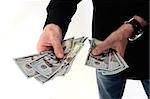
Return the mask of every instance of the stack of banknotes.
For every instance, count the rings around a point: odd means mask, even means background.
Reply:
[[[94,56],[91,53],[91,52],[96,46],[97,45],[101,43],[102,42],[94,38],[91,40],[89,40],[89,42],[91,46],[89,50],[89,52],[85,65],[87,65],[95,68],[99,70],[98,71],[102,73],[102,75],[113,75],[121,72],[129,67],[122,57],[121,57],[119,53],[118,53],[114,50],[113,49],[109,49],[103,52],[102,54]]]
[[[88,38],[84,37],[76,38],[78,39],[71,38],[67,39],[62,42],[62,46],[64,50],[65,55],[64,58],[60,59],[57,58],[54,53],[53,50],[42,52],[38,54],[32,55],[29,56],[16,58],[14,59],[16,63],[24,74],[29,78],[33,77],[37,80],[43,83],[48,82],[46,81],[51,80],[58,76],[62,76],[66,74],[70,69],[73,61],[75,58],[75,57],[81,48],[83,47],[84,43],[84,41]]]
[[[63,76],[68,73],[76,56],[80,50],[82,48],[87,37],[81,37],[79,38],[71,38],[67,39],[62,42],[62,46],[64,51],[64,58],[60,59],[58,59],[55,55],[53,50],[46,51],[36,54],[24,57],[15,58],[14,60],[24,74],[29,78],[33,77],[37,80],[43,83],[53,79],[58,76]],[[91,40],[89,40],[89,42],[91,46],[89,50],[89,52],[85,65],[96,68],[96,69],[104,75],[113,75],[121,72],[124,70],[129,67],[122,57],[121,57],[119,53],[112,49],[109,49],[105,51],[99,55],[93,56],[91,53],[91,52],[97,45],[101,43],[102,42],[94,38]]]

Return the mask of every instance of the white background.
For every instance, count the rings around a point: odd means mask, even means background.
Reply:
[[[0,99],[98,99],[98,92],[96,82],[95,73],[95,69],[85,66],[84,64],[89,46],[87,40],[85,46],[81,51],[76,58],[70,71],[65,77],[59,77],[55,79],[44,84],[39,83],[34,78],[28,79],[26,78],[15,63],[14,64],[13,58],[37,53],[36,48],[36,44],[41,33],[43,25],[45,21],[46,15],[46,8],[49,2],[50,1],[42,0],[1,0],[0,3],[0,61]],[[91,0],[84,0],[78,5],[78,9],[69,27],[66,37],[67,38],[74,36],[78,37],[83,36],[91,37],[91,33],[92,11],[92,5]],[[128,80],[126,86],[124,94],[123,99],[147,99],[140,81]]]

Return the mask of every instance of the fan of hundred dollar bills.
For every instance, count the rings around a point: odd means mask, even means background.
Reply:
[[[63,59],[59,59],[57,58],[52,50],[39,53],[39,54],[32,55],[24,57],[16,58],[14,59],[16,63],[22,71],[28,78],[33,77],[37,80],[43,83],[48,82],[46,81],[51,80],[58,76],[62,76],[66,74],[69,71],[73,61],[75,57],[81,48],[83,47],[84,43],[84,41],[88,38],[86,37],[81,37],[76,39],[72,38],[65,40],[62,42],[62,46],[64,50],[65,55]]]
[[[53,51],[53,50],[42,52],[38,54],[28,56],[24,57],[16,58],[14,59],[16,63],[25,75],[29,78],[33,77],[37,80],[43,83],[48,82],[46,81],[51,80],[58,76],[64,76],[70,70],[72,63],[80,49],[82,48],[87,37],[76,38],[78,39],[71,38],[67,39],[62,42],[62,46],[64,50],[65,55],[63,59],[58,59],[55,55]],[[87,65],[93,67],[97,69],[104,75],[113,75],[119,73],[129,67],[121,56],[115,51],[113,49],[109,49],[105,51],[101,54],[96,56],[94,56],[90,54],[91,50],[95,48],[97,44],[101,43],[102,42],[94,38],[91,40],[89,40],[91,46],[89,50],[89,52],[85,65]]]
[[[109,49],[105,51],[101,54],[96,56],[94,56],[90,54],[91,50],[95,48],[96,46],[97,45],[101,43],[102,42],[94,38],[91,40],[89,40],[91,47],[90,46],[89,54],[86,61],[85,65],[87,65],[95,68],[104,75],[113,75],[119,73],[129,67],[122,57],[121,57],[119,53],[118,53],[114,50],[113,49]]]

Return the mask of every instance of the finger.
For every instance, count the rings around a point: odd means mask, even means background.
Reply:
[[[124,52],[125,52],[123,48],[119,47],[115,49],[123,58],[124,56]]]
[[[51,47],[49,46],[40,46],[42,47],[38,47],[37,50],[39,52],[47,51],[51,49]]]
[[[50,44],[45,44],[39,43],[37,46],[37,51],[40,52],[46,51],[50,50],[52,45]]]
[[[106,45],[108,44],[103,42],[101,43],[94,48],[91,53],[93,55],[97,55],[101,54],[101,53],[109,48],[109,45]]]
[[[49,41],[48,39],[48,35],[47,37],[46,32],[43,32],[41,35],[39,40],[37,44],[37,51],[40,52],[46,51],[50,49],[52,45]]]
[[[57,39],[53,39],[52,41],[52,45],[54,50],[55,55],[59,58],[63,58],[64,56],[63,47],[62,49],[61,41],[60,40],[56,38]]]

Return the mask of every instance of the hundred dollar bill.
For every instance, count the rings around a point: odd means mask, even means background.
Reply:
[[[83,45],[84,41],[88,38],[84,37],[79,38],[75,39],[72,49],[70,50],[71,54],[76,54],[74,55],[76,56],[84,44]],[[69,62],[69,65],[65,66],[58,74],[59,76],[63,76],[68,73],[71,68],[71,66],[75,58],[71,58],[73,59]],[[70,52],[68,56],[67,54],[67,58],[70,54]]]
[[[53,80],[55,77],[63,75],[64,74],[60,72],[64,71],[65,73],[65,71],[63,68],[68,67],[67,66],[69,65],[63,65],[63,67],[62,69],[61,67],[59,70],[54,73],[48,78],[43,76],[44,75],[39,75],[34,77],[35,79],[42,83],[44,83],[50,80]]]
[[[62,68],[59,66],[62,66],[62,62],[65,60],[58,60],[55,55],[47,55],[45,56],[33,61],[33,62],[30,63],[30,66],[36,71],[43,76],[47,78],[50,78],[54,73],[58,71],[59,68]],[[68,57],[67,53],[65,56],[66,57]],[[74,48],[76,48],[75,46]]]
[[[65,56],[63,60],[63,61],[67,61],[64,63],[68,63],[67,66],[64,67],[64,65],[61,71],[60,73],[59,71],[59,75],[64,75],[70,70],[73,60],[74,62],[75,57],[80,50],[83,45],[82,43],[78,43],[80,44],[76,44],[73,49],[72,48],[68,55]]]
[[[85,64],[89,66],[94,67],[98,69],[108,70],[106,69],[108,69],[109,59],[109,53],[108,55],[109,51],[110,50],[108,50],[104,52],[100,55],[94,56],[91,54],[91,51],[97,46],[95,45],[99,43],[98,40],[96,44],[95,41],[97,39],[92,39],[94,40],[89,40],[89,41],[91,45],[87,59],[87,60]]]
[[[67,65],[62,67],[61,70],[59,70],[57,75],[62,76],[63,76],[67,73],[68,73],[75,58],[75,57],[78,53],[83,45],[83,43],[78,43],[80,44],[76,44],[74,47],[70,52],[65,58],[65,60],[69,63]]]
[[[48,78],[41,75],[40,75],[33,77],[37,80],[42,83],[46,83],[47,81],[52,80],[56,77],[58,76],[62,76],[61,75],[62,70],[65,70],[62,68],[68,67],[68,65],[65,66],[65,64],[63,67],[59,69],[60,70],[56,72],[52,75],[50,75],[52,76]],[[63,74],[62,73],[62,75],[63,75]]]
[[[44,53],[36,54],[24,57],[16,58],[14,60],[23,73],[28,77],[32,77],[38,74],[38,72],[37,72],[28,64],[29,62],[39,58],[48,54],[47,52]]]
[[[118,58],[117,56],[116,58],[115,51],[114,50],[110,50],[109,57],[109,71],[112,71],[117,69],[121,67],[122,67],[122,65],[119,59]]]
[[[53,51],[43,51],[45,52],[41,52],[41,53],[28,56],[24,57],[15,58],[14,60],[19,67],[27,77],[32,77],[38,74],[38,72],[33,69],[29,64],[31,62],[41,57],[46,55],[47,54],[51,55],[52,53],[54,57],[55,55],[51,52]],[[62,44],[66,54],[67,53],[68,53],[72,45],[74,38],[69,38],[71,39],[64,40]]]
[[[129,67],[122,57],[121,57],[119,53],[115,52],[112,52],[116,58],[116,60],[117,58],[120,65],[119,64],[118,68],[114,68],[116,69],[109,71],[105,71],[101,73],[104,75],[111,75],[116,74],[121,72],[127,68],[129,68]],[[111,66],[112,66],[112,65],[111,64]]]
[[[56,59],[54,59],[54,57],[49,56],[51,55],[46,55],[46,56],[39,58],[28,64],[32,67],[32,68],[40,74],[47,78],[48,78],[58,69],[61,64],[61,61],[60,61]]]
[[[85,64],[89,66],[93,67],[97,69],[101,72],[102,72],[103,75],[111,75],[116,74],[124,70],[129,67],[121,56],[117,52],[112,49],[109,49],[105,51],[101,54],[96,56],[92,56],[94,55],[90,54],[91,50],[95,48],[96,46],[97,45],[101,43],[102,42],[96,39],[92,39],[94,40],[89,40],[89,41],[91,45],[91,47],[89,51],[89,56],[88,54],[87,60]]]
[[[65,53],[69,53],[69,52],[71,49],[73,45],[74,38],[69,38],[71,39],[67,39],[62,42],[62,46]]]
[[[107,50],[106,52],[101,54],[102,55],[97,56],[89,55],[87,59],[86,64],[87,65],[94,67],[98,69],[108,70],[109,68],[109,55]]]
[[[37,79],[36,80],[42,83],[44,83],[48,81],[48,78],[45,77],[41,75],[39,75],[33,78]]]
[[[76,44],[83,43],[84,43],[87,38],[88,37],[79,37],[81,38],[74,39],[72,46],[72,49]]]
[[[73,58],[71,62],[68,64],[70,65],[67,65],[61,72],[60,71],[58,75],[61,76],[65,76],[70,70],[73,62],[75,58]]]
[[[46,77],[42,75],[36,76],[35,79],[43,83],[47,82],[48,80],[52,80],[53,79],[57,76],[60,76],[59,72],[60,73],[63,69],[64,71],[64,68],[68,66],[72,58],[73,57],[75,56],[69,57],[70,56],[66,57],[67,58],[63,60],[63,63],[59,66],[60,67],[56,69],[58,70],[54,70],[56,71],[52,73],[54,74],[52,74],[48,77]]]
[[[46,56],[39,58],[36,60],[35,60],[29,64],[33,69],[43,76],[47,78],[50,78],[53,74],[59,70],[60,67],[61,69],[62,63],[63,61],[64,63],[64,59],[62,60],[57,60],[55,56],[54,55],[52,56],[46,55]],[[71,49],[70,53],[65,56],[64,58],[69,59],[68,57],[70,56],[74,58],[74,57],[80,49],[83,44],[75,44],[73,48],[74,49]]]
[[[62,42],[62,46],[64,50],[64,53],[65,55],[63,59],[58,59],[55,55],[53,51],[53,50],[43,52],[39,54],[32,55],[25,57],[16,58],[15,61],[21,69],[25,74],[28,77],[33,77],[39,81],[44,83],[45,82],[46,82],[55,78],[55,77],[64,75],[70,70],[72,63],[75,58],[75,57],[81,48],[84,44],[83,45],[84,41],[88,38],[84,37],[76,38],[78,39],[71,38],[67,39]]]
[[[70,61],[68,66],[65,67],[64,70],[59,73],[59,74],[63,76],[68,73],[71,68],[71,66],[75,58],[74,56]],[[72,55],[75,54],[75,57],[77,55],[81,48],[82,48],[83,44],[82,43],[80,44],[77,45],[77,43],[74,48],[71,52],[70,57],[72,53]],[[68,54],[68,56],[69,56],[69,55]]]

